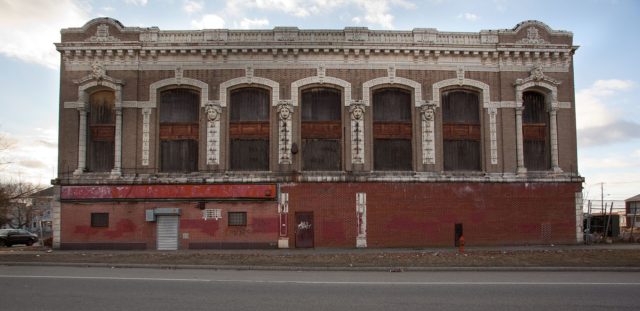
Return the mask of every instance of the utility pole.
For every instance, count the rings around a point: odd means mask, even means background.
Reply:
[[[603,186],[603,184],[605,183],[601,182],[601,215],[604,215],[605,213],[604,203]]]

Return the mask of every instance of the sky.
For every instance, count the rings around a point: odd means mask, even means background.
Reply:
[[[580,46],[574,58],[578,140],[579,173],[587,179],[584,185],[585,198],[595,200],[600,198],[600,183],[604,183],[604,200],[623,200],[640,193],[640,76],[640,63],[637,54],[640,49],[640,0],[544,0],[530,1],[486,0],[241,0],[215,1],[191,0],[0,0],[0,142],[0,181],[20,181],[49,184],[56,174],[58,109],[59,101],[59,55],[52,43],[60,41],[60,28],[80,27],[93,18],[106,16],[118,19],[124,26],[157,27],[163,30],[176,30],[225,28],[232,29],[271,29],[277,26],[293,26],[303,29],[342,29],[348,26],[366,27],[376,30],[410,30],[414,28],[436,28],[441,31],[477,32],[484,29],[510,29],[523,20],[540,20],[556,30],[568,30],[574,33],[574,45]]]

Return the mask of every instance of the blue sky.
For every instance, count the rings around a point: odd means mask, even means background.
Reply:
[[[640,193],[640,115],[639,109],[640,63],[636,55],[640,49],[640,1],[626,0],[535,1],[409,0],[240,0],[218,1],[186,0],[123,0],[109,1],[87,0],[0,0],[0,88],[2,111],[0,115],[0,135],[10,146],[0,154],[1,162],[11,162],[0,167],[0,179],[5,180],[21,180],[46,184],[55,176],[58,114],[59,57],[53,45],[59,38],[60,28],[79,27],[94,17],[108,16],[117,19],[126,26],[158,27],[165,30],[215,28],[272,28],[276,26],[296,26],[303,29],[341,29],[347,26],[405,30],[416,28],[436,28],[442,31],[471,31],[511,28],[521,21],[533,19],[542,21],[554,29],[574,32],[574,44],[580,46],[575,56],[575,78],[580,174],[586,178],[585,192],[590,200],[600,196],[598,183],[604,182],[606,198],[614,200],[624,199]]]

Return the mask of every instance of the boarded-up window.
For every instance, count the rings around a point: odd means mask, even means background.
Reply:
[[[230,160],[229,164],[231,170],[250,170],[265,171],[269,170],[269,134],[270,130],[269,121],[269,91],[258,88],[241,88],[231,92],[230,101],[230,124],[229,128],[230,146]]]
[[[193,90],[185,89],[170,89],[172,90],[163,91],[160,95],[159,119],[160,123],[160,170],[163,172],[191,172],[197,170],[198,154],[198,135],[199,127],[198,123],[199,111],[199,94]]]
[[[549,134],[549,115],[545,108],[545,96],[536,92],[524,92],[523,99],[524,110],[522,115],[523,121],[523,142],[525,167],[529,170],[535,171],[550,170]]]
[[[442,98],[443,130],[443,137],[444,169],[449,171],[454,170],[472,171],[481,170],[481,136],[480,115],[479,98],[477,93],[463,90],[455,90],[443,93]]]
[[[94,172],[106,172],[112,170],[114,165],[115,117],[115,94],[111,91],[99,91],[94,93],[90,96],[88,113],[87,118],[88,122],[87,149],[87,170]]]
[[[341,94],[339,90],[328,88],[313,88],[302,91],[301,113],[302,117],[301,127],[302,149],[302,164],[303,170],[334,170],[332,171],[341,170],[342,135],[341,124]]]
[[[412,132],[411,109],[411,96],[410,92],[396,88],[389,88],[376,91],[373,94],[373,132],[374,144],[373,148],[374,164],[374,170],[412,170]]]

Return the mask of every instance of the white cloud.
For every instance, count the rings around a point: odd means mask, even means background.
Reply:
[[[253,19],[243,18],[240,22],[239,24],[239,28],[246,29],[259,28],[270,25],[269,24],[269,20],[265,19]]]
[[[414,4],[405,0],[229,0],[223,10],[216,14],[235,20],[245,18],[247,13],[257,10],[281,12],[288,15],[302,18],[315,15],[328,14],[338,9],[349,7],[355,7],[357,12],[351,20],[356,24],[365,23],[371,25],[383,26],[383,28],[392,29],[395,16],[391,12],[393,7],[397,7],[405,9],[410,9],[415,8]]]
[[[141,6],[146,6],[148,2],[148,0],[125,0],[125,3],[132,5]]]
[[[190,14],[197,13],[203,10],[205,4],[201,1],[196,1],[188,0],[184,2],[184,6],[183,7],[184,11]]]
[[[83,7],[71,0],[47,1],[16,1],[0,0],[0,49],[1,54],[28,62],[43,65],[53,69],[58,68],[59,64],[59,54],[52,43],[60,41],[60,29],[64,28],[81,26],[88,21],[90,8]]]
[[[476,14],[470,13],[464,13],[459,15],[458,14],[458,19],[464,19],[473,22],[478,20],[479,18]]]
[[[193,20],[192,19],[191,24],[194,28],[201,29],[217,29],[224,28],[225,24],[225,22],[223,18],[215,14],[207,14],[203,16],[198,20]]]
[[[580,90],[576,93],[577,127],[579,130],[591,127],[596,127],[608,125],[614,122],[619,116],[615,115],[615,111],[610,108],[611,104],[606,104],[608,100],[611,100],[617,92],[623,91],[631,89],[634,85],[632,81],[612,79],[610,80],[597,80],[590,88]]]
[[[22,134],[0,133],[0,139],[10,142],[10,146],[0,152],[2,161],[8,163],[1,166],[0,175],[0,181],[13,180],[17,180],[41,184],[49,184],[49,180],[55,177],[55,168],[57,164],[57,130],[36,128],[31,134]]]

